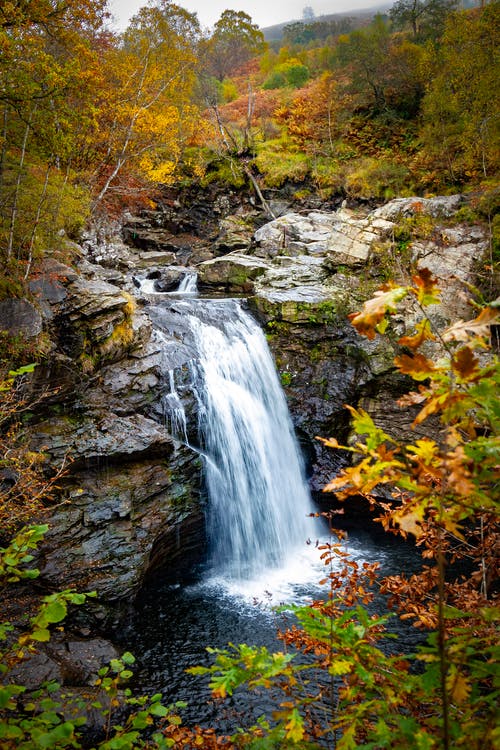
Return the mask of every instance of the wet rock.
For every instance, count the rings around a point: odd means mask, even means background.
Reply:
[[[117,658],[119,654],[117,650],[110,642],[100,638],[93,638],[88,640],[72,638],[62,640],[61,636],[53,636],[49,644],[39,644],[37,652],[28,654],[22,661],[10,670],[8,679],[17,684],[22,684],[28,691],[38,689],[44,682],[55,681],[60,685],[75,687],[79,686],[90,685],[97,679],[99,669],[108,664],[111,659]]]
[[[171,439],[161,425],[139,414],[134,414],[127,416],[118,416],[109,412],[102,412],[83,417],[79,420],[69,417],[54,417],[39,423],[32,429],[32,446],[48,455],[53,463],[61,465],[69,457],[75,466],[95,464],[103,460],[121,460],[146,454],[156,456],[170,454],[173,449]]]
[[[101,457],[100,463],[72,475],[70,488],[66,489],[67,503],[62,505],[53,513],[51,526],[37,560],[42,580],[54,586],[73,585],[82,590],[96,589],[101,602],[121,601],[135,595],[153,568],[161,567],[172,580],[179,567],[179,555],[186,569],[190,560],[189,554],[182,560],[185,532],[195,524],[198,530],[196,545],[188,534],[190,549],[200,555],[204,543],[203,523],[198,494],[200,467],[199,461],[194,461],[192,450],[179,448],[155,462],[133,461],[123,464],[109,463],[109,457]],[[158,556],[158,539],[170,538],[171,545],[162,547],[162,555]]]
[[[269,267],[265,260],[237,253],[231,253],[222,257],[203,262],[197,267],[199,288],[203,289],[234,293],[252,293],[254,286],[254,281]]]
[[[0,330],[7,332],[10,336],[22,336],[30,339],[34,338],[40,334],[42,330],[42,317],[40,313],[32,303],[25,299],[6,299],[0,301]]]
[[[214,243],[214,248],[217,255],[243,250],[248,250],[251,245],[253,232],[255,227],[253,222],[249,216],[233,215],[222,219],[219,224],[219,234]]]
[[[160,271],[156,279],[155,280],[154,287],[157,292],[168,292],[175,291],[184,277],[186,272],[186,269],[182,267],[170,267]]]

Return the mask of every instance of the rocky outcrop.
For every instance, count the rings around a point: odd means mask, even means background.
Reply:
[[[36,559],[43,581],[57,587],[75,586],[79,590],[97,590],[99,604],[93,607],[95,616],[108,618],[108,604],[133,598],[148,575],[161,568],[167,577],[182,577],[204,550],[204,528],[201,498],[201,467],[197,453],[177,440],[169,431],[162,408],[162,398],[169,390],[167,371],[187,361],[176,341],[164,331],[160,341],[147,314],[130,294],[106,280],[111,274],[86,262],[82,264],[85,276],[61,265],[51,265],[36,281],[37,307],[52,341],[52,352],[46,363],[37,367],[28,388],[39,404],[30,427],[32,448],[45,456],[47,467],[66,468],[58,505],[50,514],[50,527]]]
[[[464,203],[461,195],[424,200],[418,198],[398,199],[373,212],[362,214],[343,208],[331,214],[311,212],[305,216],[290,212],[255,232],[255,257],[265,259],[269,267],[254,280],[251,306],[264,325],[284,385],[294,422],[308,455],[312,488],[318,491],[348,458],[345,454],[325,449],[315,438],[332,436],[348,441],[350,428],[345,404],[368,406],[377,423],[389,433],[405,439],[416,434],[409,427],[412,417],[395,404],[397,396],[407,390],[408,383],[394,373],[393,358],[397,352],[396,339],[413,330],[414,311],[410,309],[393,319],[394,335],[370,341],[357,335],[347,320],[347,314],[357,309],[389,276],[407,284],[411,278],[404,273],[403,266],[427,266],[437,278],[442,291],[442,303],[429,308],[429,314],[440,327],[455,319],[470,317],[472,311],[468,302],[467,285],[477,283],[475,272],[487,248],[487,238],[482,227],[453,222],[449,219]],[[404,261],[400,261],[397,250],[391,240],[400,220],[426,213],[434,219],[429,237],[413,242]]]
[[[332,256],[336,264],[355,267],[367,261],[373,242],[387,238],[394,225],[383,218],[370,214],[366,217],[358,216],[349,210],[341,209],[336,212],[330,213],[315,211],[304,216],[295,213],[285,214],[259,229],[254,235],[258,246],[256,253],[271,257],[278,255],[294,256],[309,255],[319,256],[326,258]]]
[[[349,439],[350,423],[345,404],[369,406],[381,426],[400,436],[407,436],[408,416],[394,408],[394,395],[404,391],[406,384],[394,374],[392,363],[395,351],[390,336],[373,342],[358,336],[346,318],[389,276],[408,281],[393,237],[399,223],[428,212],[433,218],[433,229],[405,249],[405,261],[430,268],[443,286],[443,303],[430,311],[439,323],[468,314],[463,284],[475,283],[475,270],[486,248],[486,237],[481,227],[454,223],[449,218],[462,204],[461,195],[436,199],[402,198],[372,212],[352,210],[289,212],[253,231],[259,222],[252,208],[247,221],[236,196],[209,215],[199,206],[190,217],[186,206],[172,202],[147,217],[127,218],[123,239],[95,241],[77,272],[60,264],[49,264],[32,283],[34,299],[30,328],[37,331],[42,323],[53,342],[47,361],[36,368],[30,387],[43,406],[31,425],[34,448],[44,453],[50,466],[67,465],[61,504],[52,511],[51,527],[39,560],[43,578],[51,584],[97,590],[101,603],[130,599],[156,569],[180,577],[202,553],[204,538],[201,466],[196,451],[196,402],[187,385],[193,350],[186,332],[186,308],[174,301],[160,310],[150,292],[173,292],[187,269],[196,267],[201,293],[246,296],[251,310],[264,326],[287,396],[295,427],[304,449],[312,488],[319,491],[349,457],[324,448],[316,436]],[[179,440],[166,408],[175,396],[168,373],[172,373],[186,411],[185,439]],[[393,319],[394,341],[413,327],[411,310]],[[152,285],[145,291],[142,282],[145,278]]]

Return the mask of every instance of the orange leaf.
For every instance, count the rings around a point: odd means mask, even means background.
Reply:
[[[431,271],[425,267],[422,267],[417,274],[412,277],[415,287],[412,291],[414,291],[420,304],[424,306],[437,303],[440,301],[440,291],[437,285],[437,279],[433,277]]]
[[[417,331],[413,336],[406,336],[399,339],[398,343],[402,346],[406,346],[413,350],[419,348],[425,340],[435,340],[435,337],[432,332],[430,322],[427,318],[416,325]]]
[[[416,380],[425,380],[429,377],[431,373],[435,372],[435,367],[433,362],[422,355],[418,353],[411,356],[405,355],[395,358],[394,362],[402,374],[407,374]]]
[[[374,297],[365,302],[361,311],[356,313],[352,313],[348,316],[352,324],[356,329],[360,335],[364,335],[370,339],[375,338],[376,332],[376,328],[385,317],[386,311],[391,313],[396,311],[395,304],[405,296],[407,291],[405,287],[396,287],[385,285],[382,289],[375,292]]]

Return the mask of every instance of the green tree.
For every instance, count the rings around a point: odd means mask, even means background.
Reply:
[[[500,110],[498,98],[492,94],[500,89],[500,3],[494,2],[482,8],[456,13],[449,17],[441,43],[433,61],[435,74],[431,81],[423,103],[424,124],[423,129],[424,151],[423,156],[430,156],[433,167],[438,167],[452,183],[469,178],[489,177],[497,174],[500,163]]]
[[[388,13],[395,29],[402,30],[410,28],[414,39],[421,40],[427,38],[438,39],[442,34],[447,16],[458,7],[458,0],[397,0]]]
[[[392,36],[389,26],[381,16],[377,15],[372,24],[365,28],[354,31],[348,35],[339,37],[337,48],[337,59],[341,69],[346,70],[351,78],[346,88],[357,95],[361,106],[368,106],[374,114],[393,109],[407,111],[410,102],[410,111],[414,111],[422,93],[421,75],[418,63],[422,53],[417,46]]]

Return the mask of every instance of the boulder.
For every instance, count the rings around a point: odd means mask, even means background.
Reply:
[[[30,339],[37,337],[42,331],[42,316],[40,312],[30,301],[23,299],[12,298],[0,300],[0,330],[7,332],[11,336],[20,336]]]
[[[255,280],[268,269],[268,264],[265,260],[244,254],[233,252],[218,258],[200,263],[197,267],[198,275],[198,282],[200,290],[214,290],[232,293],[252,293]]]
[[[254,238],[258,246],[256,254],[271,257],[278,255],[296,256],[301,255],[330,256],[337,265],[357,266],[367,261],[373,242],[387,236],[393,228],[393,224],[379,217],[362,217],[346,209],[341,209],[336,212],[329,213],[314,211],[304,216],[294,213],[286,214],[263,226],[255,232]]]
[[[380,219],[385,221],[396,222],[401,218],[410,217],[419,214],[425,214],[435,218],[450,218],[465,202],[464,196],[460,194],[448,196],[439,196],[430,198],[412,197],[395,199],[373,211],[372,215],[376,220]]]

